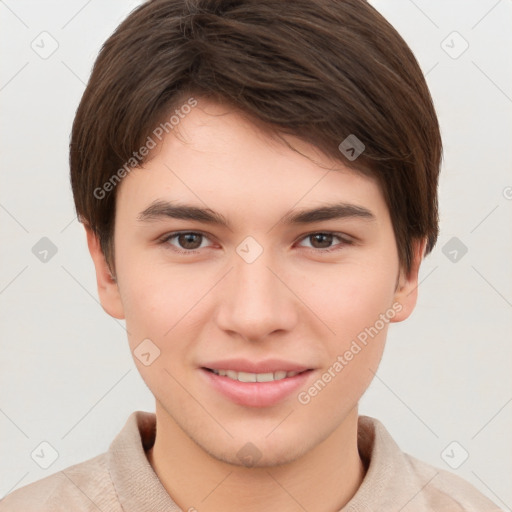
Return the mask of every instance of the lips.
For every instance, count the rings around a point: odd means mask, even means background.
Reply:
[[[300,388],[305,385],[313,372],[313,369],[294,362],[274,359],[257,362],[243,359],[232,359],[206,363],[200,370],[206,381],[214,390],[236,404],[251,407],[266,407],[278,404]]]

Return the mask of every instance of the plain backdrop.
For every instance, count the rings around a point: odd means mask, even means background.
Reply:
[[[507,511],[512,507],[512,371],[512,226],[512,51],[512,2],[508,0],[453,1],[439,0],[375,0],[371,3],[394,25],[412,49],[426,75],[440,120],[445,151],[440,183],[441,231],[437,246],[422,266],[417,308],[408,321],[390,326],[386,351],[377,376],[361,402],[360,412],[380,419],[404,451],[465,478]],[[22,1],[0,0],[2,58],[0,62],[1,142],[0,221],[1,225],[0,298],[1,343],[0,363],[0,497],[21,486],[105,451],[133,410],[154,410],[153,399],[135,368],[122,322],[109,318],[98,303],[94,271],[87,249],[83,227],[76,220],[68,178],[68,141],[73,117],[100,46],[137,2],[114,0]],[[45,447],[50,457],[52,450],[56,452],[53,463],[44,470],[32,455]],[[41,261],[37,244],[50,246],[47,261]]]

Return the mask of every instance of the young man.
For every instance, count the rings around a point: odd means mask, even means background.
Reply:
[[[77,212],[86,229],[89,249],[95,265],[100,300],[107,314],[125,321],[136,366],[156,399],[156,414],[135,411],[106,453],[19,489],[0,502],[1,511],[223,511],[495,511],[499,508],[461,478],[426,464],[402,452],[378,420],[358,415],[358,402],[371,381],[381,359],[389,324],[407,319],[416,304],[420,260],[433,249],[437,236],[437,186],[442,144],[435,112],[420,68],[404,41],[370,5],[360,0],[239,1],[199,0],[148,1],[129,16],[107,41],[98,58],[75,118],[70,149],[71,179]]]

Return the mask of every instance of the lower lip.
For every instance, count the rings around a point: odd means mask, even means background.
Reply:
[[[231,379],[225,376],[221,376],[201,367],[202,372],[214,388],[235,403],[240,405],[252,407],[266,407],[274,405],[283,400],[303,385],[310,376],[313,370],[308,370],[294,376],[270,382],[254,382],[246,383]]]

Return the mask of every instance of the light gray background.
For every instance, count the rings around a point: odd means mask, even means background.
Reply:
[[[109,318],[98,303],[93,265],[88,253],[83,228],[75,219],[68,177],[68,141],[74,113],[100,46],[128,12],[140,2],[115,0],[22,1],[0,0],[2,58],[0,62],[1,151],[0,221],[1,225],[0,300],[1,341],[0,362],[0,495],[105,451],[133,409],[153,410],[153,400],[133,364],[122,322]],[[512,155],[510,150],[512,131],[512,0],[452,1],[373,0],[373,4],[396,27],[414,51],[427,77],[439,116],[445,149],[440,185],[441,232],[437,247],[423,264],[417,309],[408,321],[390,327],[387,350],[375,380],[361,402],[361,413],[379,417],[404,450],[444,470],[461,462],[465,449],[470,457],[455,471],[508,511],[512,505],[512,438],[511,328],[512,324]],[[42,263],[31,250],[42,237],[47,237],[57,246],[57,254]],[[59,457],[45,470],[30,457],[33,451],[46,454],[38,460],[42,464],[51,462],[51,451],[42,441],[54,447]],[[446,244],[455,236],[468,249],[466,254]],[[44,60],[35,52],[51,51],[52,37],[59,44],[55,52]]]

